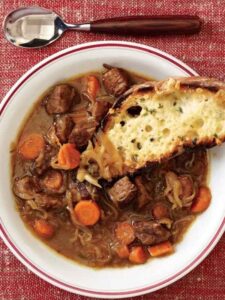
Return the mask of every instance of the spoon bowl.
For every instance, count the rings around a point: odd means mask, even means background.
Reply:
[[[13,11],[6,17],[3,24],[3,28],[5,33],[6,39],[11,43],[15,45],[20,47],[31,48],[37,48],[45,46],[53,42],[59,38],[67,28],[66,24],[63,21],[56,13],[50,10],[44,8],[38,7],[24,7]]]

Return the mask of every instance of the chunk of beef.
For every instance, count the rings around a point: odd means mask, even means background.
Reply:
[[[66,176],[65,172],[62,172],[58,170],[56,170],[50,169],[46,171],[40,180],[40,183],[42,188],[45,193],[50,194],[61,194],[65,192],[66,190]]]
[[[112,67],[112,68],[107,70],[103,75],[102,80],[103,80],[103,84],[105,88],[108,93],[117,97],[121,95],[127,90],[129,86],[129,82],[128,77],[125,71],[121,69]],[[105,67],[110,68],[109,66],[105,65],[104,64]]]
[[[149,193],[146,189],[144,183],[144,182],[141,176],[137,176],[135,179],[135,184],[138,190],[137,197],[137,206],[138,208],[142,208],[145,205],[152,199]]]
[[[67,84],[60,84],[55,87],[50,94],[46,99],[46,105],[45,103],[46,110],[48,114],[60,114],[65,113],[69,111],[75,99],[75,88]]]
[[[36,205],[40,208],[48,209],[57,209],[62,208],[66,206],[66,204],[62,197],[53,196],[44,194],[40,194],[35,197],[35,201]]]
[[[137,190],[136,186],[130,181],[130,179],[126,176],[117,181],[108,191],[108,193],[112,201],[119,204],[120,205],[125,205],[131,202],[137,194]]]
[[[71,114],[73,121],[75,125],[70,135],[69,136],[69,141],[70,143],[74,143],[79,150],[81,150],[85,147],[87,146],[89,140],[93,135],[95,131],[97,123],[96,123],[95,119],[88,114],[89,113],[85,111],[82,111]]]
[[[16,196],[26,200],[34,199],[37,193],[41,192],[41,188],[37,179],[35,176],[25,176],[21,178],[15,178],[15,180],[13,186],[13,190]]]
[[[54,122],[55,132],[56,135],[61,143],[66,143],[68,140],[70,134],[74,126],[74,124],[70,117],[71,116],[65,115],[61,115],[63,116],[57,115]]]
[[[171,233],[161,225],[158,223],[154,221],[136,221],[132,223],[135,231],[135,236],[140,240],[142,244],[147,245],[152,245],[160,243],[167,240],[171,235]]]
[[[94,118],[95,118],[96,122],[100,122],[104,117],[107,113],[109,109],[112,105],[112,104],[106,101],[98,100],[96,100],[91,106],[91,113]]]

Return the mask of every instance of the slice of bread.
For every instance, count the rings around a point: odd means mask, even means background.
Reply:
[[[102,123],[101,129],[98,133],[95,140],[81,156],[81,170],[86,169],[90,161],[94,161],[98,164],[100,173],[98,178],[103,178],[107,180],[111,180],[116,177],[134,173],[142,168],[161,162],[181,153],[187,148],[204,147],[208,148],[222,143],[225,139],[225,83],[211,79],[200,77],[191,77],[189,78],[173,78],[163,81],[154,81],[134,86],[121,97],[109,111]]]

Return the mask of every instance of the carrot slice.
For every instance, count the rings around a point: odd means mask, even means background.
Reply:
[[[115,231],[117,239],[123,244],[126,245],[130,244],[135,238],[135,235],[133,227],[128,223],[126,222],[122,222],[124,223],[119,223],[116,228]]]
[[[148,247],[148,250],[151,256],[154,257],[161,256],[167,254],[168,254],[174,251],[173,245],[168,241],[167,241],[165,242],[164,242],[154,246]]]
[[[59,171],[53,170],[49,170],[51,171],[48,171],[43,180],[43,185],[50,189],[56,189],[56,190],[60,188],[63,182],[63,178],[61,172]]]
[[[77,150],[76,149],[74,144],[67,143],[67,144],[62,145],[58,153],[58,163],[61,168],[67,170],[76,168],[79,165],[80,161],[80,152]]]
[[[138,247],[133,247],[131,250],[129,257],[129,259],[132,263],[141,264],[146,262],[148,257],[147,254],[146,254],[141,246],[136,246]]]
[[[152,209],[152,213],[155,219],[160,219],[166,217],[168,217],[168,210],[166,206],[164,204],[160,203],[156,203],[153,207]]]
[[[197,197],[194,202],[191,208],[191,211],[195,213],[200,213],[206,210],[210,204],[211,200],[211,193],[209,188],[202,186],[204,187],[200,187]]]
[[[99,82],[96,76],[92,75],[89,75],[87,78],[87,92],[92,98],[94,101],[96,98],[96,96],[100,88]]]
[[[32,133],[21,139],[20,143],[19,141],[18,152],[18,153],[22,155],[24,159],[31,160],[36,159],[44,148],[45,144],[45,143],[44,139],[42,135],[37,133]]]
[[[49,223],[46,221],[42,219],[36,219],[34,225],[34,229],[36,233],[40,236],[44,238],[51,238],[54,234],[55,230],[53,226]]]
[[[121,245],[117,247],[116,250],[117,255],[121,258],[128,258],[130,253],[128,247],[125,245]]]
[[[98,205],[94,202],[91,200],[83,200],[79,202],[78,203],[74,208],[74,212],[79,222],[87,226],[96,224],[100,218],[100,209]]]

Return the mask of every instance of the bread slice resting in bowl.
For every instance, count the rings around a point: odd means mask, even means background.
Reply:
[[[121,176],[128,174],[134,174],[142,169],[162,162],[182,153],[187,149],[191,149],[203,147],[208,148],[221,144],[225,139],[225,83],[212,79],[201,77],[190,77],[188,78],[172,78],[162,81],[150,81],[143,84],[133,86],[123,96],[119,98],[103,120],[93,140],[89,144],[86,150],[82,153],[80,168],[77,175],[78,180],[90,180],[90,178],[103,179],[110,181]],[[93,164],[95,168],[95,174],[93,174]]]

